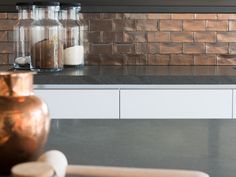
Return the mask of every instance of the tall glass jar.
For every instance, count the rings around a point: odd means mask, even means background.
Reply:
[[[32,3],[22,2],[20,2],[16,4],[16,7],[18,11],[18,22],[14,27],[14,34],[13,38],[14,42],[14,50],[15,55],[14,59],[13,68],[18,69],[30,69],[31,67],[31,61],[30,42],[30,36],[29,31],[31,26],[32,20],[33,22],[32,15]]]
[[[78,12],[80,11],[81,7],[80,8],[80,3],[61,3],[60,20],[64,28],[64,65],[67,66],[83,66],[84,64],[84,24],[77,18],[78,16]]]
[[[31,44],[32,62],[32,66],[34,70],[41,71],[58,71],[63,69],[63,28],[61,24],[58,19],[58,13],[60,9],[60,5],[59,2],[34,2],[33,10],[34,20],[31,26]]]

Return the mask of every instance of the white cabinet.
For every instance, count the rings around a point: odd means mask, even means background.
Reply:
[[[208,85],[205,86],[201,85],[166,85],[168,86],[158,85],[155,86],[151,85],[104,85],[58,85],[48,85],[42,86],[40,85],[35,87],[35,93],[44,100],[49,106],[50,113],[52,118],[75,119],[90,119],[88,118],[97,119],[150,119],[148,118],[157,119],[221,119],[229,119],[236,118],[236,88],[229,87],[229,86],[221,88],[217,85],[216,86]]]
[[[236,119],[236,89],[234,89],[233,92],[233,118]]]
[[[50,113],[52,118],[63,118],[67,119],[74,118],[100,118],[119,119],[119,90],[89,89],[75,89],[77,90],[69,89],[63,89],[41,90],[35,89],[35,94],[42,98],[49,106]]]
[[[232,119],[232,89],[195,89],[197,90],[189,89],[174,89],[176,90],[166,89],[161,90],[155,89],[124,89],[120,91],[120,118],[181,118],[179,119],[185,118],[189,119],[194,118],[200,119],[201,118],[215,119],[219,118]]]

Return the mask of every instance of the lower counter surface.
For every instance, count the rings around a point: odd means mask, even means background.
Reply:
[[[235,177],[236,163],[236,121],[232,120],[57,120],[53,119],[51,125],[51,129],[46,147],[46,150],[56,149],[65,153],[70,164],[93,165],[117,166],[155,168],[171,168],[178,169],[199,170],[207,173],[212,177]]]

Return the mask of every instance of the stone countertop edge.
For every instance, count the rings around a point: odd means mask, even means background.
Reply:
[[[181,76],[61,76],[55,77],[45,76],[43,77],[39,76],[35,76],[34,80],[34,84],[39,85],[55,84],[56,85],[66,84],[67,85],[80,84],[84,84],[105,85],[103,84],[112,85],[164,85],[168,85],[195,84],[205,84],[236,84],[236,76]]]
[[[175,85],[188,84],[219,84],[232,85],[236,84],[236,71],[235,66],[83,66],[85,67],[71,68],[64,68],[62,71],[53,73],[37,73],[34,77],[34,84],[39,85],[60,85],[64,84],[71,85],[87,84],[102,85],[123,85],[121,84],[130,85],[167,85],[171,84]],[[10,65],[0,65],[0,71],[6,71],[10,69]]]

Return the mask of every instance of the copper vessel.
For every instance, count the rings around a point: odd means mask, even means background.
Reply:
[[[46,104],[38,97],[34,96],[33,91],[33,73],[29,72],[0,72],[0,175],[6,175],[10,174],[10,168],[14,165],[22,162],[35,160],[39,156],[42,151],[48,135],[50,125],[50,121],[48,109]]]

